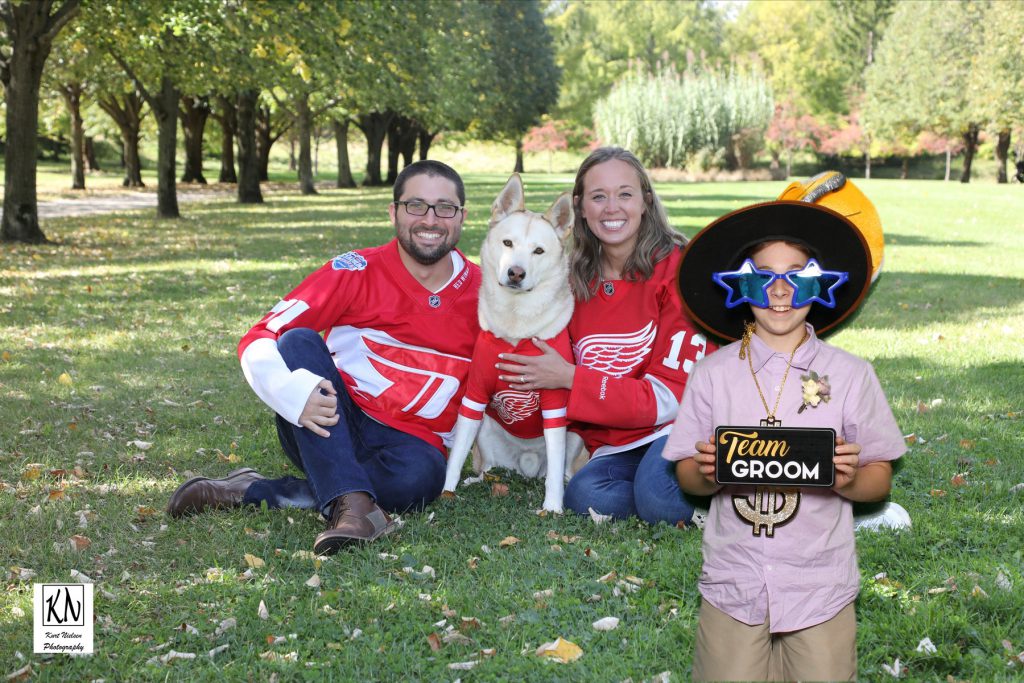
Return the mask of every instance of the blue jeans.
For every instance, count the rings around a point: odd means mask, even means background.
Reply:
[[[292,507],[315,509],[327,515],[332,500],[352,492],[367,492],[385,510],[395,512],[421,508],[436,498],[443,489],[446,465],[444,455],[435,447],[421,439],[380,423],[367,416],[351,399],[322,337],[310,329],[295,329],[287,332],[278,339],[278,349],[290,370],[304,368],[331,381],[337,393],[339,421],[335,426],[325,428],[331,435],[323,438],[276,415],[279,440],[287,457],[306,475],[305,479],[292,477],[254,482],[245,493],[244,503],[259,505],[264,502],[271,508]]]
[[[674,463],[665,460],[661,454],[668,437],[664,436],[651,443],[626,451],[593,458],[572,477],[565,488],[564,506],[580,514],[588,514],[588,507],[601,514],[608,514],[619,519],[635,516],[651,524],[663,521],[673,525],[680,521],[690,523],[694,506],[684,497],[674,473]]]

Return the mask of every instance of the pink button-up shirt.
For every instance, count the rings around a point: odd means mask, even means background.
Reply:
[[[704,565],[699,585],[702,596],[719,609],[749,626],[769,622],[771,633],[799,630],[827,621],[856,598],[860,585],[855,549],[851,502],[828,489],[806,488],[789,493],[753,486],[724,486],[713,498],[703,537]],[[860,464],[897,459],[906,451],[905,443],[870,363],[820,341],[808,325],[810,337],[796,352],[786,383],[782,385],[789,354],[776,353],[755,335],[750,342],[751,361],[766,402],[773,407],[780,385],[783,393],[776,416],[787,427],[831,427],[848,442],[861,445]],[[739,360],[739,341],[704,358],[691,373],[673,429],[662,455],[672,462],[694,456],[696,441],[710,440],[717,425],[757,425],[766,415],[746,359]],[[797,413],[803,402],[801,377],[811,370],[828,377],[832,399]]]

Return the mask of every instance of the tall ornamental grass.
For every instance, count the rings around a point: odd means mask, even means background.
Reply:
[[[683,168],[694,155],[700,152],[723,156],[727,165],[734,167],[748,161],[763,143],[763,136],[774,112],[774,103],[770,87],[762,74],[735,71],[688,70],[680,73],[671,67],[664,67],[653,73],[631,71],[613,87],[612,91],[595,105],[595,127],[602,142],[629,148],[648,166]]]

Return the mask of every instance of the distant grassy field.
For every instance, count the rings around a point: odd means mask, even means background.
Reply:
[[[466,487],[455,502],[437,502],[381,542],[318,562],[307,555],[322,524],[309,513],[249,510],[172,520],[162,514],[170,492],[192,472],[218,476],[243,465],[273,476],[287,473],[269,414],[245,385],[234,353],[239,336],[303,276],[337,253],[390,239],[385,190],[327,190],[314,197],[275,191],[263,207],[240,206],[228,200],[187,206],[180,221],[156,221],[148,212],[48,221],[43,228],[56,245],[0,247],[0,559],[6,590],[0,599],[0,673],[29,667],[45,680],[295,680],[510,680],[639,681],[669,670],[673,680],[688,680],[698,601],[701,533],[628,521],[596,526],[587,518],[534,516],[543,496],[542,483],[504,476],[512,495],[492,498],[489,484]],[[864,680],[886,679],[897,658],[911,680],[1007,680],[1020,678],[1024,663],[1012,659],[1024,649],[1024,492],[1014,486],[1024,481],[1024,275],[1024,187],[920,181],[859,181],[880,210],[887,237],[884,272],[860,316],[830,340],[873,362],[911,448],[895,480],[893,499],[909,509],[915,526],[905,533],[862,534],[858,539],[863,589],[858,601],[860,670]],[[70,580],[73,569],[96,580],[96,655],[85,658],[32,655],[32,583]],[[774,197],[785,184],[767,183],[658,184],[673,223],[689,235],[728,209]],[[476,255],[492,199],[508,175],[469,173],[469,220],[461,247]],[[528,205],[541,209],[572,182],[569,175],[526,175]],[[532,656],[537,646],[560,636],[581,646],[584,656],[565,666]],[[616,631],[598,632],[590,624],[605,615],[622,619]],[[938,648],[931,654],[915,650],[925,636]],[[450,664],[477,660],[473,670],[450,669]],[[170,651],[194,653],[195,659],[170,659]],[[219,632],[218,625],[231,617],[238,625]]]

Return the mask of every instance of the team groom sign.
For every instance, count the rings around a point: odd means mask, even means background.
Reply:
[[[835,473],[833,460],[835,444],[835,430],[828,428],[789,428],[781,427],[721,426],[716,429],[715,439],[717,448],[715,471],[716,482],[720,484],[814,487],[830,487],[834,485]]]

